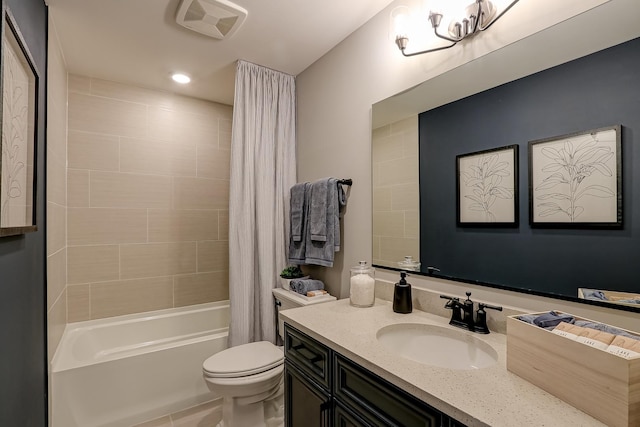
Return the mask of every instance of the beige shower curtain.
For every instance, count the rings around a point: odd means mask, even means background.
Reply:
[[[229,345],[234,346],[250,342],[265,340],[275,342],[275,312],[271,290],[277,286],[279,273],[287,264],[287,245],[289,233],[289,191],[296,181],[295,146],[295,121],[296,115],[295,80],[293,76],[243,61],[238,61],[236,73],[232,136],[229,216],[229,287],[231,310]]]

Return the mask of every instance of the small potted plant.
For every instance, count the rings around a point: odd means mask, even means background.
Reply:
[[[297,266],[289,266],[284,269],[280,274],[281,280],[281,287],[287,290],[290,290],[290,281],[294,279],[304,279],[309,278],[309,276],[305,276],[301,269]]]

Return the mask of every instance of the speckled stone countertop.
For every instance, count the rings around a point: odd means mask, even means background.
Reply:
[[[376,299],[376,304],[369,308],[350,307],[348,298],[338,301],[281,311],[280,315],[285,322],[290,324],[442,412],[469,426],[502,426],[506,427],[525,426],[604,426],[600,422],[506,370],[506,335],[492,333],[488,335],[474,334],[448,325],[448,319],[416,310],[409,314],[398,314],[393,312],[391,302]],[[385,326],[399,323],[416,323],[442,326],[473,335],[491,345],[498,352],[498,362],[493,366],[476,370],[454,370],[426,365],[402,358],[378,342],[376,334],[379,329]]]

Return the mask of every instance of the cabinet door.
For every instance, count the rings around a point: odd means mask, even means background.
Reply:
[[[307,335],[285,323],[285,334],[284,338],[285,354],[286,359],[322,386],[329,392],[331,388],[331,350],[327,347]]]
[[[332,415],[332,401],[331,396],[312,380],[288,362],[285,362],[284,382],[285,388],[285,427],[330,427]]]
[[[443,416],[440,412],[388,382],[339,354],[334,353],[334,399],[358,415],[372,425],[377,426],[412,427],[439,427],[443,425]]]
[[[368,423],[358,416],[349,410],[344,407],[334,400],[334,427],[372,427],[372,425]]]

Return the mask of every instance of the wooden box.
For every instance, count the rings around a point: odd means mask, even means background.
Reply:
[[[631,359],[627,359],[553,333],[537,326],[518,320],[516,316],[509,316],[507,320],[507,369],[524,379],[608,425],[614,427],[640,427],[640,356]],[[590,320],[577,317],[576,320]],[[639,336],[638,332],[628,331]]]

